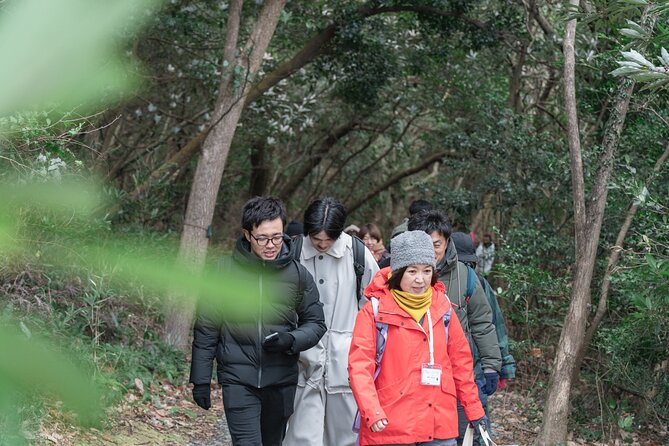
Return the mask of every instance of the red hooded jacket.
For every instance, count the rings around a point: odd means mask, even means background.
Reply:
[[[361,445],[389,444],[400,444],[456,438],[458,434],[456,401],[460,400],[468,420],[477,420],[485,415],[478,397],[478,390],[473,378],[473,363],[469,346],[456,315],[452,312],[449,326],[448,345],[442,318],[451,307],[442,283],[438,282],[434,285],[430,311],[433,329],[435,363],[442,367],[441,386],[421,385],[421,366],[429,362],[428,318],[424,317],[422,323],[423,331],[412,317],[397,305],[387,286],[387,278],[390,268],[385,268],[378,272],[365,291],[366,296],[379,298],[377,320],[388,325],[387,341],[378,378],[374,382],[377,331],[371,302],[367,303],[357,315],[350,348],[348,369],[351,387],[361,414],[361,424],[359,437]],[[388,425],[380,432],[372,432],[371,427],[375,422],[384,418],[388,419]]]

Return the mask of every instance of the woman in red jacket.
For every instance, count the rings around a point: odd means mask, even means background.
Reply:
[[[377,299],[378,306],[375,311],[373,302],[368,302],[358,314],[349,353],[349,376],[352,390],[359,408],[361,418],[359,438],[361,445],[398,444],[418,444],[446,446],[455,445],[458,434],[456,401],[460,400],[471,423],[477,427],[485,416],[473,378],[473,368],[470,349],[459,322],[445,294],[445,289],[434,274],[435,260],[431,237],[422,231],[408,231],[393,238],[391,242],[391,266],[379,271],[364,293],[370,300]],[[375,361],[377,353],[377,332],[386,328],[385,346],[378,372]]]

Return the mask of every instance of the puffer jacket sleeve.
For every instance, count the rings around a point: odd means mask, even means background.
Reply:
[[[478,396],[478,388],[473,379],[473,363],[471,351],[468,343],[456,314],[453,310],[449,327],[448,344],[447,348],[453,371],[453,378],[455,385],[457,398],[463,406],[466,416],[469,421],[477,420],[485,415],[482,405]]]
[[[221,329],[220,320],[210,313],[204,312],[201,305],[199,304],[193,333],[192,352],[192,359],[190,377],[190,382],[194,384],[207,384],[211,383],[213,362],[216,355]]]
[[[358,313],[354,327],[348,358],[348,368],[350,385],[361,415],[361,423],[370,428],[375,422],[387,417],[380,404],[374,380],[376,349],[376,329],[371,302],[368,302]]]
[[[304,290],[301,301],[298,304],[297,312],[298,316],[298,328],[290,332],[295,339],[291,353],[298,353],[315,346],[327,330],[324,317],[323,306],[319,298],[319,293],[312,276],[302,265],[296,263],[297,268],[301,269],[298,276],[305,282],[299,286]]]
[[[467,310],[468,322],[473,341],[479,353],[483,369],[490,369],[499,373],[501,371],[502,361],[496,330],[492,322],[493,318],[493,314],[484,291],[479,281],[476,279],[474,292],[467,305]]]

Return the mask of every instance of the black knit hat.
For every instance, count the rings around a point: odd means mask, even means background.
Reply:
[[[470,236],[462,232],[455,232],[451,234],[451,239],[455,246],[459,260],[463,262],[479,262],[476,254],[475,248]]]

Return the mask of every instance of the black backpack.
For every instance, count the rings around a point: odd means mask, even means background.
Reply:
[[[354,271],[356,276],[356,294],[358,301],[362,298],[362,293],[361,284],[365,269],[365,250],[366,248],[363,242],[356,236],[352,236],[353,262]],[[299,262],[301,250],[302,250],[303,238],[300,234],[293,238],[293,258]]]

